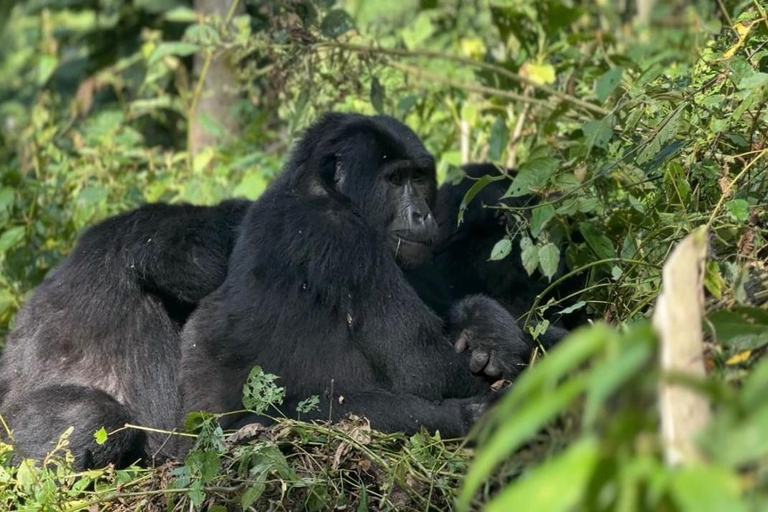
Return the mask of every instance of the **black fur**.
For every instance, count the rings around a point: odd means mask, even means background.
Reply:
[[[466,176],[456,184],[445,184],[439,189],[436,212],[440,233],[432,259],[407,272],[408,279],[425,302],[443,317],[449,315],[451,307],[463,298],[482,293],[497,300],[514,316],[520,316],[531,307],[537,295],[543,292],[550,283],[537,273],[529,277],[522,264],[519,233],[513,232],[512,252],[501,261],[489,261],[493,246],[506,235],[509,225],[516,226],[516,220],[502,209],[488,208],[502,204],[511,207],[529,207],[536,204],[535,198],[528,196],[501,199],[510,185],[507,179],[490,182],[469,204],[464,212],[462,224],[457,223],[462,200],[476,180],[486,175],[499,176],[499,171],[493,164],[470,164],[463,167]],[[567,330],[584,321],[573,314],[571,318],[558,319],[558,325],[552,325],[541,340],[545,346],[550,346],[567,334]],[[568,280],[550,294],[557,298],[566,296],[580,289],[582,281],[578,278]],[[554,279],[562,275],[565,268],[561,257],[561,267]]]
[[[70,442],[78,468],[103,466],[111,461],[121,466],[162,451],[166,436],[127,430],[111,437],[102,447],[93,442],[93,432],[103,426],[109,432],[129,422],[166,430],[176,427],[177,387],[181,327],[200,300],[219,286],[226,276],[226,264],[248,201],[227,201],[216,207],[152,204],[106,220],[84,232],[72,253],[39,286],[17,317],[17,327],[8,337],[0,368],[0,383],[5,393],[0,410],[11,426],[18,452],[26,457],[43,458],[66,428],[75,426]]]
[[[247,211],[224,284],[201,303],[184,328],[181,377],[183,412],[200,411],[222,412],[242,409],[242,388],[253,365],[280,376],[287,393],[281,412],[292,416],[299,401],[313,395],[321,395],[321,410],[303,418],[337,418],[349,412],[365,415],[380,430],[411,432],[423,426],[449,436],[464,435],[488,398],[488,381],[482,372],[495,376],[497,368],[517,370],[531,346],[508,313],[500,307],[486,308],[490,299],[475,299],[456,306],[466,323],[460,330],[476,328],[475,343],[457,347],[472,349],[458,354],[442,320],[417,295],[399,268],[417,264],[427,254],[419,244],[409,244],[392,232],[411,202],[433,209],[435,197],[434,161],[413,132],[392,118],[336,114],[324,116],[304,134],[281,176]],[[227,415],[220,420],[226,429],[263,417]],[[469,372],[470,358],[483,358],[477,352],[488,353],[485,364],[474,364],[479,376]],[[413,190],[405,203],[402,190]],[[430,217],[424,208],[419,218]],[[393,177],[394,168],[403,172]]]

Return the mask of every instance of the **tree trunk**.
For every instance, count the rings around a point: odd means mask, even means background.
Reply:
[[[195,112],[191,112],[188,142],[190,153],[196,154],[207,147],[223,143],[237,136],[240,132],[239,119],[234,110],[239,98],[237,91],[235,69],[230,55],[222,52],[214,57],[204,77],[204,82]],[[194,4],[197,12],[204,15],[218,14],[224,19],[234,0],[195,0]],[[194,75],[199,80],[207,56],[197,53],[194,59]],[[238,3],[235,14],[244,12],[242,1]]]

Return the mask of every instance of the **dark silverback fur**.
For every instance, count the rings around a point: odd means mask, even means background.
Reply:
[[[18,451],[25,457],[42,458],[53,446],[61,433],[69,426],[75,427],[70,442],[78,468],[102,466],[112,461],[120,466],[154,454],[165,440],[163,436],[128,430],[111,437],[102,447],[93,443],[93,432],[103,426],[109,431],[130,422],[162,429],[175,428],[181,327],[198,302],[223,282],[237,229],[249,202],[228,201],[216,207],[152,204],[104,221],[84,232],[72,253],[39,286],[17,317],[17,328],[9,335],[1,363],[0,382],[5,394],[0,410],[12,428]]]

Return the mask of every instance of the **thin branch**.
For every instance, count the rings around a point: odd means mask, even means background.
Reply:
[[[706,226],[710,228],[714,220],[722,207],[725,200],[730,194],[733,187],[751,168],[755,163],[768,153],[768,148],[763,150],[742,169],[727,186],[718,202],[712,212]]]
[[[484,95],[488,95],[502,97],[523,103],[528,103],[538,105],[551,110],[558,106],[546,100],[532,98],[491,87],[476,85],[447,78],[443,76],[418,68],[397,62],[391,61],[388,65],[399,70],[412,75],[418,80],[425,80],[431,82],[437,82],[445,84],[455,88]]]
[[[316,47],[328,47],[363,53],[369,53],[407,57],[421,57],[434,58],[453,61],[496,73],[516,82],[525,84],[564,101],[583,108],[604,117],[612,112],[607,109],[590,103],[516,73],[497,65],[468,58],[427,50],[407,50],[375,47],[333,42],[324,42],[316,45]]]

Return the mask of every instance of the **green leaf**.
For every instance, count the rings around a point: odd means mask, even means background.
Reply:
[[[188,56],[193,54],[200,50],[200,46],[196,44],[180,42],[165,42],[157,46],[148,59],[148,64],[152,65],[157,62],[170,55],[181,56]]]
[[[599,231],[593,224],[587,222],[583,222],[579,224],[579,229],[587,244],[595,253],[600,259],[607,259],[614,258],[616,254],[612,243],[610,239]]]
[[[238,186],[234,189],[233,194],[236,197],[245,197],[251,200],[257,199],[266,189],[268,183],[262,172],[258,171],[254,171],[244,175],[242,180]]]
[[[40,86],[44,85],[50,78],[56,69],[59,62],[57,57],[53,55],[42,55],[38,64],[37,71],[37,85]]]
[[[634,337],[645,338],[636,340],[631,335],[625,336],[615,344],[619,354],[601,362],[589,371],[589,381],[583,421],[585,425],[592,425],[596,419],[599,412],[605,410],[605,403],[607,399],[638,372],[650,359],[653,353],[652,334],[648,328],[644,326],[645,332],[640,333],[639,328],[633,329],[630,334],[634,333]]]
[[[476,456],[464,481],[458,500],[458,510],[467,510],[470,502],[481,485],[496,465],[521,446],[553,417],[563,410],[586,388],[587,382],[582,374],[563,379],[568,374],[603,348],[616,334],[605,324],[596,324],[590,328],[579,330],[559,344],[534,366],[526,370],[492,410],[489,422],[493,425],[500,423],[489,439],[479,445]]]
[[[509,255],[511,251],[512,243],[509,238],[503,238],[496,243],[493,248],[490,256],[489,261],[494,261],[501,260],[505,258]]]
[[[560,311],[560,315],[566,315],[574,312],[586,306],[586,302],[584,301],[578,301],[572,305]]]
[[[384,88],[377,77],[374,77],[371,83],[370,97],[370,101],[377,113],[382,114],[384,113],[385,92]]]
[[[532,193],[536,189],[543,187],[554,173],[558,166],[558,160],[549,156],[538,156],[527,161],[520,166],[519,171],[503,198],[518,197]]]
[[[738,475],[723,468],[712,466],[695,465],[678,469],[674,475],[670,484],[670,491],[673,499],[680,508],[680,510],[702,512],[719,512],[723,511],[736,512],[744,512],[748,510],[746,506],[740,499],[740,483]]]
[[[521,250],[521,257],[523,265],[528,275],[530,276],[535,272],[539,265],[538,247],[536,247],[528,237],[523,237],[520,242]]]
[[[247,380],[243,387],[243,404],[245,408],[258,414],[264,413],[272,406],[278,405],[282,404],[285,396],[285,388],[277,386],[274,382],[279,378],[276,375],[265,373],[260,366],[255,366],[250,372]]]
[[[458,224],[462,224],[464,214],[468,206],[477,194],[491,182],[503,178],[503,176],[495,177],[489,175],[485,175],[479,179],[472,185],[463,198],[459,208],[458,219]]]
[[[532,215],[530,227],[531,233],[534,237],[538,238],[539,235],[548,222],[555,216],[555,208],[550,204],[546,204],[535,207],[532,211]]]
[[[645,146],[640,152],[636,158],[636,162],[639,166],[648,161],[661,151],[664,145],[677,134],[678,126],[678,121],[683,110],[684,103],[670,113],[660,125],[656,134]]]
[[[26,230],[24,226],[17,226],[4,231],[0,237],[0,255],[2,255],[19,244],[24,239]]]
[[[497,161],[501,160],[502,155],[508,144],[509,132],[508,128],[502,116],[497,116],[492,126],[489,141],[489,147],[488,158],[493,161]]]
[[[266,487],[266,480],[268,475],[268,471],[261,471],[256,478],[253,484],[248,487],[241,497],[241,510],[248,510],[262,495]]]
[[[619,67],[614,67],[606,72],[597,79],[596,84],[596,96],[601,103],[605,101],[613,92],[619,84],[620,84],[623,72],[623,68]]]
[[[167,12],[163,16],[167,21],[179,23],[192,23],[196,22],[198,18],[198,14],[192,9],[188,7],[184,6],[180,6],[174,8]]]
[[[717,262],[713,260],[711,260],[706,263],[704,279],[704,284],[706,288],[715,298],[720,299],[722,296],[722,292],[725,282],[721,274],[719,266]]]
[[[729,201],[725,205],[726,209],[732,218],[736,221],[742,223],[746,222],[749,218],[749,205],[748,201],[741,199],[734,199]]]
[[[584,134],[588,152],[594,147],[604,149],[608,149],[608,143],[612,137],[613,133],[614,115],[608,115],[602,119],[590,121],[583,125],[582,130]]]
[[[753,349],[768,343],[768,314],[760,308],[737,307],[730,311],[721,310],[708,315],[705,327],[717,341],[725,347],[740,350]]]
[[[600,448],[596,439],[589,437],[573,444],[562,453],[545,462],[506,487],[485,509],[489,512],[505,512],[515,510],[527,510],[535,503],[535,509],[550,512],[565,512],[581,508],[577,506],[583,499],[600,456]]]
[[[99,445],[103,445],[107,440],[108,436],[108,434],[105,428],[106,427],[101,427],[101,428],[95,431],[94,434],[94,438],[95,442]]]
[[[327,13],[320,26],[321,31],[324,36],[331,38],[336,38],[355,28],[355,23],[346,11],[342,9],[334,9]]]
[[[538,250],[538,256],[541,270],[543,275],[549,279],[550,279],[554,276],[558,269],[560,258],[560,251],[558,247],[552,243],[548,243]]]

